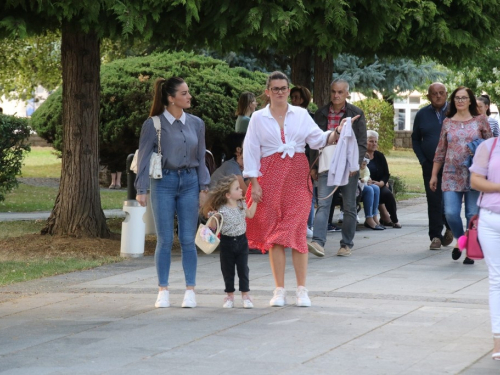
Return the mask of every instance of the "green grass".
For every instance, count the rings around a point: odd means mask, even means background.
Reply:
[[[51,211],[53,207],[58,192],[58,188],[46,187],[40,187],[23,184],[19,184],[19,187],[7,194],[5,201],[0,202],[0,212],[24,212]],[[124,200],[126,200],[126,190],[101,190],[101,204],[103,209],[115,209],[122,208]]]
[[[108,257],[96,260],[89,260],[74,258],[64,259],[60,258],[44,259],[35,259],[28,262],[18,261],[6,261],[0,262],[0,286],[45,277],[81,270],[89,269],[110,263],[120,261],[121,257]]]
[[[38,187],[20,183],[18,188],[5,195],[6,199],[0,203],[0,212],[24,212],[51,211],[53,207],[58,192],[58,188],[48,187]],[[25,157],[21,177],[26,178],[59,178],[61,169],[61,159],[57,157],[55,150],[48,147],[32,147],[32,150]],[[126,189],[120,190],[101,190],[101,204],[103,209],[118,209],[123,207],[123,201],[126,200]]]
[[[25,157],[22,170],[22,177],[29,178],[59,178],[61,170],[61,159],[57,157],[56,152],[54,149],[47,147],[32,147],[30,152]]]
[[[34,221],[10,221],[0,222],[0,240],[10,237],[17,237],[28,234],[40,233],[46,222],[45,220],[40,220]]]
[[[386,157],[391,175],[399,176],[403,179],[407,186],[407,193],[416,193],[425,194],[425,190],[423,182],[422,170],[417,158],[413,150],[392,150]]]

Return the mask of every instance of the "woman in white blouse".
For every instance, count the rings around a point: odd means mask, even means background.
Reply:
[[[286,75],[280,72],[273,72],[268,76],[265,93],[271,103],[252,115],[244,142],[244,168],[243,175],[251,180],[246,196],[249,206],[254,201],[260,204],[254,219],[249,219],[247,225],[247,235],[250,248],[257,248],[264,252],[269,251],[270,263],[276,286],[273,297],[270,302],[270,306],[284,306],[286,302],[286,293],[284,287],[284,278],[286,258],[284,248],[291,248],[297,283],[296,306],[310,306],[311,302],[305,287],[308,259],[308,251],[306,239],[307,221],[310,208],[312,186],[309,176],[309,164],[304,152],[306,143],[313,149],[318,149],[337,141],[344,122],[337,128],[339,133],[328,131],[324,132],[319,128],[305,109],[288,104],[289,88],[289,81]]]

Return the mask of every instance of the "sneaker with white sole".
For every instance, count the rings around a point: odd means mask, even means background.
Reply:
[[[250,309],[254,307],[253,303],[250,297],[251,296],[246,295],[242,300],[243,306],[243,308],[248,309]]]
[[[313,231],[309,228],[307,228],[307,230],[306,237],[308,238],[312,238],[313,236]]]
[[[281,307],[285,306],[286,302],[286,290],[283,288],[279,287],[274,290],[274,294],[272,299],[270,301],[270,306],[277,307]]]
[[[309,297],[308,296],[308,291],[305,287],[301,286],[300,285],[297,289],[296,294],[296,306],[301,307],[310,307],[311,305],[311,301]]]
[[[308,250],[309,252],[316,256],[320,257],[324,257],[325,253],[324,248],[318,243],[313,241],[308,243],[307,242]]]
[[[169,296],[169,291],[167,290],[160,290],[158,294],[157,301],[156,299],[155,306],[157,308],[163,308],[170,307]]]
[[[234,306],[234,297],[225,296],[224,301],[223,308],[233,308]]]
[[[182,307],[185,308],[193,308],[197,306],[196,302],[194,290],[190,289],[186,290],[182,304]]]

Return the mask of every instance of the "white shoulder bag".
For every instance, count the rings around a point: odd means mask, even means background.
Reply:
[[[161,179],[163,175],[162,170],[162,165],[161,142],[161,124],[160,120],[158,116],[153,116],[153,122],[157,133],[158,141],[158,153],[153,152],[150,159],[149,176],[154,179]]]
[[[149,177],[156,179],[162,179],[162,167],[161,140],[161,124],[160,120],[158,116],[152,116],[153,123],[157,132],[158,140],[158,153],[153,152],[151,156],[150,160]],[[138,154],[139,150],[136,150],[132,161],[129,169],[137,175],[138,169]]]

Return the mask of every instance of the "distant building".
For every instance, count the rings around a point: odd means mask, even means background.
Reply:
[[[42,87],[40,86],[35,90],[34,97],[27,101],[19,100],[7,100],[3,95],[0,99],[0,105],[3,109],[3,113],[7,115],[15,115],[19,117],[30,117],[42,103],[46,100],[50,93]]]

